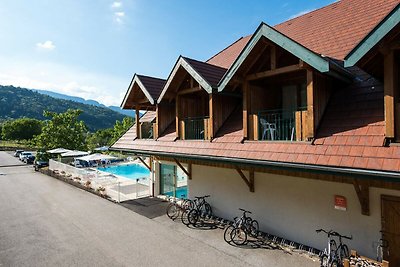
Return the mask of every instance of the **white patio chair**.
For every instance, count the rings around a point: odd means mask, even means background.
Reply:
[[[265,120],[266,119],[260,118],[260,123],[263,129],[263,131],[262,140],[266,140],[267,134],[269,132],[271,139],[271,140],[275,140],[276,139],[275,137],[277,134],[277,130],[276,123],[270,123]]]

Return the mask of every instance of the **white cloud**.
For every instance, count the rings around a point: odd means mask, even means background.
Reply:
[[[125,17],[125,12],[121,11],[117,12],[114,12],[114,18],[116,23],[121,25],[121,24],[125,23],[124,22],[123,18]]]
[[[112,3],[111,7],[114,8],[120,8],[122,6],[122,2],[116,1]]]
[[[106,105],[120,105],[122,101],[128,85],[126,80],[121,78],[105,74],[93,73],[73,67],[66,66],[58,64],[42,62],[22,62],[16,63],[11,60],[4,59],[0,57],[1,62],[6,62],[8,63],[0,66],[0,85],[11,85],[23,87],[31,89],[41,89],[48,90],[73,96],[77,96],[86,99],[92,99],[97,101]]]
[[[297,13],[289,17],[289,19],[292,19],[306,14],[315,10],[316,9],[306,9],[308,10],[304,10]]]
[[[36,46],[38,49],[45,50],[54,50],[55,48],[55,46],[52,41],[46,40],[48,41],[46,41],[42,43],[40,43],[40,42],[36,44]]]

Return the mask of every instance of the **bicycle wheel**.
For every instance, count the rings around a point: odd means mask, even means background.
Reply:
[[[189,210],[183,210],[182,213],[181,220],[184,225],[188,226],[190,223],[188,219],[188,216]]]
[[[179,209],[175,203],[170,203],[167,208],[166,212],[168,217],[173,220],[174,220],[178,217],[179,211]]]
[[[320,257],[320,266],[323,267],[329,267],[328,264],[329,264],[329,260],[328,255],[324,254],[323,253]]]
[[[203,216],[208,217],[212,215],[212,209],[210,205],[211,204],[205,203],[202,208]]]
[[[330,267],[339,267],[342,265],[339,265],[338,261],[335,259],[331,262]]]
[[[194,202],[192,200],[188,199],[186,201],[185,199],[182,205],[183,210],[190,210],[194,208]]]
[[[234,228],[231,233],[231,239],[234,244],[239,246],[245,244],[247,241],[247,233],[241,228]]]
[[[332,239],[331,241],[330,239],[330,247],[331,251],[337,251],[337,246],[336,241]]]
[[[199,218],[199,214],[198,214],[197,210],[193,209],[188,213],[188,216],[187,216],[189,224],[194,225],[192,226],[196,226],[196,224]]]
[[[231,236],[232,231],[234,228],[234,226],[230,225],[229,226],[225,228],[224,234],[224,238],[225,242],[230,243],[232,241]]]
[[[348,246],[344,244],[344,246],[343,244],[340,248],[340,257],[342,261],[347,258],[349,258],[350,254],[349,255],[349,250]]]
[[[253,237],[257,237],[258,235],[259,229],[259,225],[257,221],[256,220],[252,220],[250,224],[250,235]]]

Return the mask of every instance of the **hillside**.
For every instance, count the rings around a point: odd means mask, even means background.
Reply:
[[[58,93],[46,90],[44,90],[30,89],[33,91],[56,98],[60,99],[69,100],[85,104],[108,108],[112,110],[122,114],[126,116],[134,117],[134,111],[130,110],[122,110],[120,107],[116,106],[106,106],[94,100],[89,100],[91,99],[85,100],[84,98]]]
[[[26,89],[12,86],[0,86],[0,122],[8,119],[12,119],[24,117],[34,118],[43,120],[47,118],[43,116],[43,111],[46,110],[56,112],[63,112],[69,109],[79,109],[83,111],[80,117],[86,124],[90,131],[113,127],[116,120],[122,120],[125,116],[121,114],[104,107],[97,106],[80,103],[74,101],[55,98]]]

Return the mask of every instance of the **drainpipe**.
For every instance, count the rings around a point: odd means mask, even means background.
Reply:
[[[155,184],[155,160],[152,160],[152,167],[151,165],[152,169],[152,197],[154,197],[155,188],[154,190]]]

